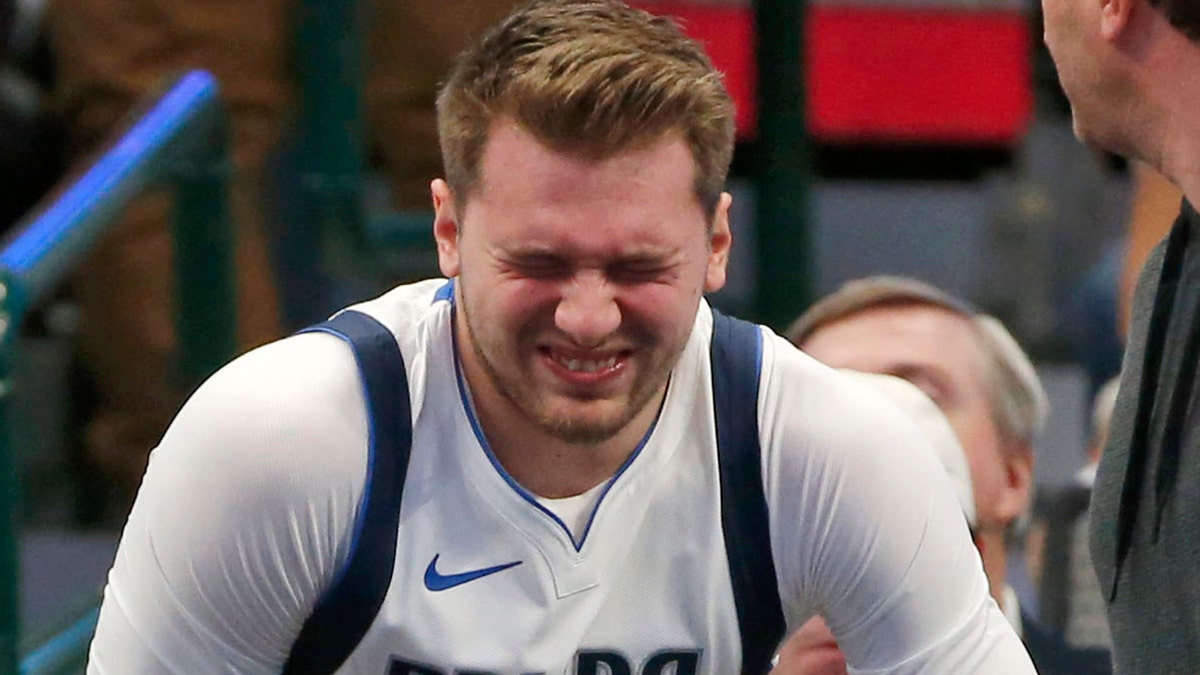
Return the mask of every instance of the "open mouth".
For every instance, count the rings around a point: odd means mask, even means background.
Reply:
[[[605,359],[598,360],[573,358],[563,358],[562,356],[552,354],[551,357],[557,363],[568,370],[574,372],[593,373],[598,371],[614,368],[617,362],[617,356],[613,355]]]
[[[598,382],[615,376],[624,369],[628,354],[624,352],[590,355],[566,352],[545,347],[540,350],[555,372],[568,379],[579,383]]]

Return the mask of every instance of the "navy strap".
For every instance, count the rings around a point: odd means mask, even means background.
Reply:
[[[358,645],[378,613],[391,582],[395,554],[402,492],[412,443],[411,412],[406,372],[403,357],[392,333],[375,319],[357,311],[345,311],[330,320],[300,331],[330,333],[347,341],[353,350],[361,375],[368,408],[369,446],[368,471],[361,511],[348,560],[340,575],[318,603],[304,625],[283,669],[285,675],[329,674],[337,670]]]
[[[757,416],[758,385],[761,366],[762,333],[757,325],[727,316],[713,310],[714,323],[711,347],[714,403],[721,489],[721,518],[742,646],[742,675],[764,675],[771,669],[771,661],[784,635],[785,625],[770,542],[768,510],[763,487]]]

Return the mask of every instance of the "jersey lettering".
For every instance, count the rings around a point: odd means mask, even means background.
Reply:
[[[631,667],[628,660],[619,653],[607,651],[589,651],[577,653],[576,675],[632,675]]]
[[[663,651],[653,655],[646,661],[641,670],[641,675],[694,675],[698,674],[701,653],[698,649],[688,651]]]
[[[636,673],[627,657],[615,651],[591,650],[578,652],[576,656],[575,675],[698,675],[701,650],[663,650],[651,655]],[[500,675],[489,671],[456,669],[444,670],[427,665],[403,660],[393,655],[386,675]],[[523,675],[546,675],[543,673],[527,673]]]
[[[386,675],[447,675],[444,671],[426,665],[409,662],[393,657]],[[450,672],[454,675],[500,675],[489,671],[456,669]],[[522,675],[547,675],[544,673],[526,673]]]

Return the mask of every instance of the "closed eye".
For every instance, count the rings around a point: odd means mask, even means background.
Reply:
[[[649,261],[642,261],[627,261],[609,266],[607,273],[610,279],[617,283],[643,283],[656,281],[670,277],[675,267],[657,260]]]
[[[547,255],[529,255],[515,257],[504,262],[505,266],[512,272],[524,277],[540,279],[551,279],[566,276],[570,272],[570,267],[566,261],[558,257]]]

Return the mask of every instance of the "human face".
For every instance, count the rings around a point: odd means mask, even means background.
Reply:
[[[1057,69],[1060,83],[1071,105],[1074,134],[1083,142],[1127,155],[1133,151],[1124,138],[1124,102],[1132,95],[1115,59],[1113,2],[1109,0],[1042,0],[1044,28],[1043,38]]]
[[[1084,138],[1079,124],[1081,112],[1086,117],[1090,98],[1087,94],[1088,69],[1085,58],[1084,22],[1079,0],[1042,0],[1044,30],[1043,39],[1055,64],[1060,83],[1071,104],[1073,122],[1077,136]]]
[[[480,180],[460,210],[444,181],[433,183],[440,268],[446,276],[457,277],[459,354],[477,411],[486,425],[524,424],[560,440],[580,444],[598,444],[635,425],[643,434],[653,418],[670,374],[691,332],[700,297],[723,286],[730,238],[728,224],[729,196],[724,194],[711,221],[693,192],[695,165],[684,138],[673,133],[651,144],[602,159],[591,159],[550,149],[507,118],[493,123],[480,165]]]
[[[801,347],[815,358],[831,366],[892,375],[906,379],[924,391],[944,413],[962,445],[968,460],[980,529],[1003,530],[1027,506],[1029,477],[1025,454],[1005,445],[994,419],[988,388],[986,359],[969,320],[948,310],[924,305],[905,305],[869,309],[822,326]]]

